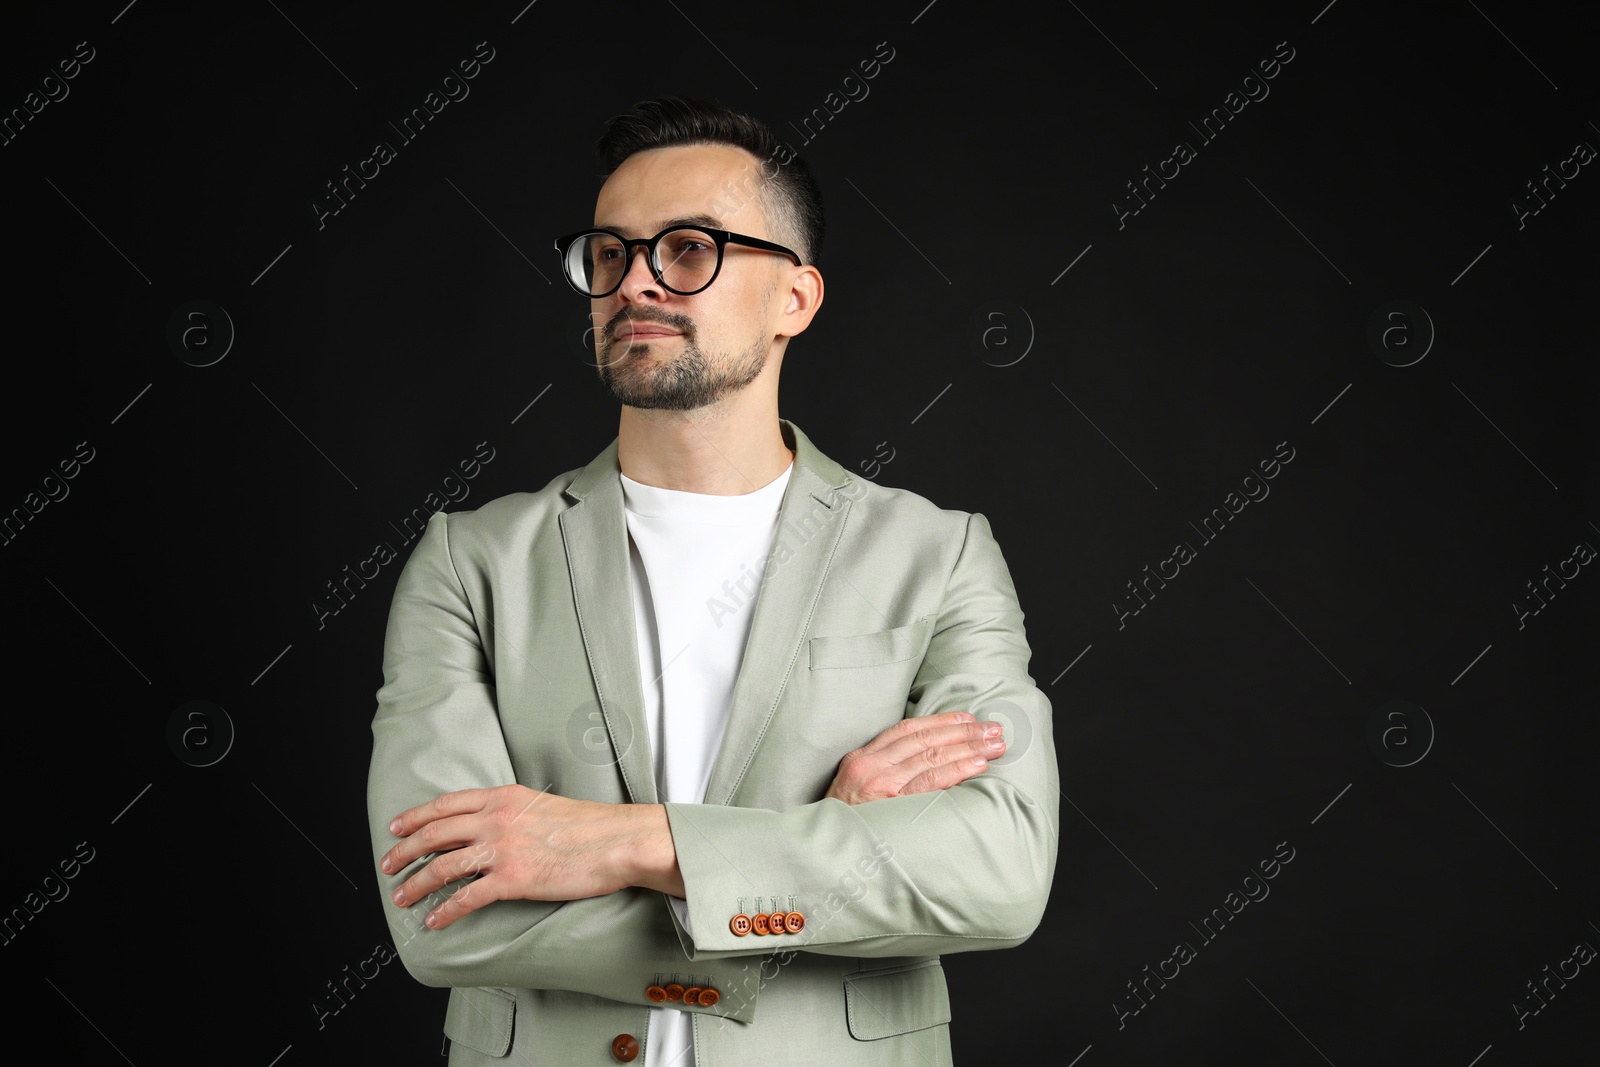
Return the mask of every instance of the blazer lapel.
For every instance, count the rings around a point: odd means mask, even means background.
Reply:
[[[790,671],[794,668],[850,509],[851,500],[839,492],[851,479],[841,466],[817,450],[796,426],[780,419],[783,436],[795,453],[794,467],[781,502],[767,577],[758,593],[751,629],[735,685],[728,723],[710,775],[705,803],[729,805],[781,700]],[[581,632],[600,704],[628,793],[633,803],[658,803],[638,659],[627,528],[615,439],[565,490],[574,504],[559,516]]]
[[[850,500],[837,491],[850,480],[843,467],[821,454],[794,424],[780,420],[784,436],[797,455],[781,502],[772,551],[758,595],[750,633],[735,684],[728,723],[709,778],[704,801],[709,804],[730,805],[780,702],[789,676],[795,664],[849,512]]]
[[[628,794],[633,803],[658,803],[640,676],[630,569],[630,550],[615,439],[565,490],[577,502],[559,517],[581,632],[601,708]]]

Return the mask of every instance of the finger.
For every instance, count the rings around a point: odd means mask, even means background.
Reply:
[[[424,804],[411,808],[395,817],[390,824],[390,832],[396,836],[403,837],[415,832],[418,828],[441,818],[480,811],[486,804],[490,791],[486,789],[469,789],[443,794]]]
[[[435,930],[444,929],[465,915],[494,900],[503,899],[505,895],[500,892],[500,880],[486,876],[462,886],[445,901],[432,909],[424,919],[426,925]]]
[[[996,758],[1004,752],[1003,733],[998,724],[971,722],[924,731],[902,739],[886,747],[878,754],[893,770],[902,784],[927,769],[970,757]]]
[[[967,711],[954,711],[925,716],[914,716],[900,720],[877,735],[859,750],[865,753],[875,753],[929,730],[961,724],[969,724],[975,721],[974,715]]]
[[[409,877],[391,893],[391,899],[397,906],[406,907],[423,899],[452,882],[482,873],[491,867],[494,857],[494,847],[480,841],[475,847],[457,849],[440,855]]]
[[[912,778],[900,791],[900,796],[948,789],[985,772],[989,761],[982,757],[971,757],[953,761],[931,769]]]
[[[966,723],[926,730],[903,739],[877,753],[856,753],[841,765],[839,796],[868,800],[901,795],[912,780],[929,771],[976,758],[985,762],[1004,753],[1004,742],[995,723]],[[964,779],[956,775],[948,779],[950,785]],[[926,788],[940,788],[931,784]]]
[[[379,867],[385,874],[397,873],[416,860],[431,853],[445,853],[460,849],[480,839],[479,826],[481,820],[473,817],[476,813],[446,818],[424,824],[395,845],[381,857]]]
[[[989,728],[976,740],[955,740],[914,755],[895,767],[891,779],[897,783],[896,794],[947,788],[960,782],[985,769],[989,761],[1004,755],[1005,745],[1003,738]],[[993,724],[978,724],[980,728]]]

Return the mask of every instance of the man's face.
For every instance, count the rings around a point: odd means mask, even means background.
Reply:
[[[787,260],[777,255],[731,244],[725,250],[721,271],[709,288],[687,297],[669,292],[653,278],[643,249],[636,250],[620,288],[609,296],[591,301],[599,375],[620,402],[631,407],[685,411],[700,408],[751,385],[765,369],[776,331],[770,305]],[[597,200],[594,224],[632,239],[648,238],[675,224],[697,225],[771,239],[759,198],[759,163],[750,153],[724,145],[696,145],[647,150],[631,156],[606,180]]]

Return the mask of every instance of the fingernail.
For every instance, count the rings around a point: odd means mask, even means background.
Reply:
[[[403,905],[405,898],[405,894],[403,888],[397,888],[392,895],[393,902],[397,905]]]
[[[436,914],[429,913],[425,921],[427,926],[431,928],[437,928],[439,920]]]
[[[987,742],[986,747],[992,751],[999,752],[1005,747],[1004,740],[997,738],[993,738]]]
[[[389,832],[393,835],[399,836],[401,832],[401,821],[397,816],[389,825]]]
[[[380,866],[385,873],[391,872],[393,863],[392,858],[386,855],[382,860]]]
[[[971,758],[971,763],[976,766],[981,767],[985,767],[988,761],[985,757],[976,756]]]
[[[998,723],[988,723],[984,729],[984,738],[994,738],[999,737],[1004,728]]]

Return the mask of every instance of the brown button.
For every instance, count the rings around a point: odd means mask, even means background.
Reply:
[[[614,1057],[621,1062],[631,1062],[637,1057],[639,1049],[638,1040],[631,1034],[620,1034],[614,1038],[611,1044],[611,1050]]]
[[[768,922],[771,933],[775,934],[781,934],[785,932],[786,913],[776,911],[768,914]]]
[[[766,935],[772,932],[769,924],[768,915],[764,913],[759,913],[751,917],[752,930],[758,935]]]
[[[684,988],[681,984],[675,983],[671,983],[665,987],[665,994],[668,1001],[676,1002],[681,1000],[684,994]]]
[[[750,933],[752,928],[752,921],[750,917],[741,913],[733,917],[730,923],[730,929],[736,936],[743,937]]]
[[[785,917],[785,928],[788,933],[792,934],[800,932],[805,927],[805,919],[802,913],[795,911],[790,911]]]
[[[654,1003],[661,1003],[667,999],[667,994],[665,989],[659,985],[650,985],[645,991],[647,998]]]
[[[713,1007],[720,999],[720,994],[715,988],[707,986],[701,989],[699,996],[699,1004],[704,1007]]]
[[[702,987],[696,986],[690,986],[684,990],[682,998],[684,1004],[693,1006],[699,1004],[699,996],[703,992]]]

